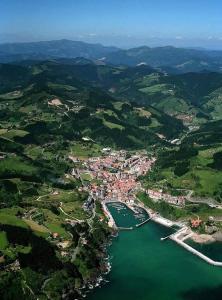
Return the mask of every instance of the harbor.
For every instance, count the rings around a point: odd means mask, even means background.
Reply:
[[[87,299],[92,300],[109,300],[124,299],[133,300],[137,299],[146,300],[163,300],[162,295],[165,295],[164,300],[191,300],[191,298],[186,298],[183,296],[195,291],[192,289],[204,290],[196,299],[206,300],[219,298],[209,298],[207,293],[208,289],[222,285],[222,269],[219,267],[214,267],[196,255],[170,238],[162,242],[160,238],[169,236],[178,232],[178,229],[165,226],[151,219],[151,220],[139,227],[134,226],[140,223],[131,210],[127,208],[116,210],[118,206],[110,204],[108,207],[118,227],[133,227],[133,230],[120,230],[116,239],[115,237],[108,250],[110,256],[111,272],[105,276],[105,281],[102,285],[102,288],[97,288],[89,294]]]
[[[195,255],[209,264],[218,267],[222,267],[222,262],[213,260],[196,249],[184,242],[192,237],[193,233],[190,228],[182,224],[177,222],[173,222],[162,217],[158,214],[153,213],[150,209],[145,208],[144,206],[140,206],[132,208],[132,206],[126,204],[121,202],[111,202],[107,203],[112,203],[113,207],[120,211],[120,210],[125,209],[124,205],[125,206],[132,211],[135,215],[138,214],[138,208],[143,209],[147,213],[148,217],[141,222],[129,227],[125,227],[117,226],[113,217],[109,210],[105,205],[108,216],[109,214],[109,219],[114,228],[118,230],[132,230],[135,228],[139,228],[147,223],[151,220],[159,224],[168,228],[171,228],[176,225],[179,229],[177,231],[170,234],[164,237],[161,237],[160,240],[163,241],[170,239],[194,255]]]

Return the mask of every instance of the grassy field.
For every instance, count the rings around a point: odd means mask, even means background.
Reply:
[[[45,223],[45,224],[49,230],[53,233],[57,233],[62,237],[66,238],[70,237],[70,236],[65,229],[65,228],[62,227],[62,223],[57,222],[59,223],[53,222],[55,223]]]
[[[186,113],[189,111],[189,107],[187,103],[182,99],[176,97],[170,96],[165,99],[163,99],[160,103],[155,105],[158,109],[162,110],[167,113],[170,114],[175,115],[179,113]],[[175,108],[176,106],[176,110]]]
[[[38,158],[39,157],[43,158],[47,160],[49,160],[55,158],[56,155],[54,151],[48,151],[43,148],[43,147],[35,145],[29,145],[29,146],[25,148],[25,153],[30,157],[34,159]]]
[[[18,90],[19,91],[15,91],[3,94],[0,95],[0,99],[7,100],[12,100],[17,99],[21,97],[22,97],[23,93],[22,91]]]
[[[16,226],[28,229],[29,227],[23,220],[13,215],[0,212],[0,224],[3,224]]]
[[[113,105],[115,109],[121,111],[122,109],[122,107],[124,103],[122,102],[121,102],[115,101],[117,102],[113,102]]]
[[[88,173],[82,173],[81,176],[82,180],[89,181],[93,180],[92,179],[91,175]]]
[[[57,208],[61,206],[63,211],[66,213],[64,214],[60,209],[60,216],[58,217],[52,213],[46,212],[45,216],[48,223],[49,220],[49,223],[56,221],[62,220],[68,218],[87,219],[85,218],[89,217],[87,213],[83,210],[82,206],[87,196],[87,194],[85,194],[72,191],[66,191],[58,190],[58,194],[50,194],[43,197],[39,199],[38,203],[41,205],[41,203],[49,205],[53,205],[57,207]]]
[[[174,167],[163,168],[159,170],[159,175],[158,175],[161,179],[156,181],[155,185],[160,188],[166,187],[167,185],[174,189],[188,189],[194,191],[194,195],[198,196],[207,197],[215,197],[216,194],[220,192],[222,185],[222,172],[211,167],[213,160],[213,155],[222,149],[222,146],[219,146],[206,149],[199,150],[197,155],[189,159],[189,163],[188,172],[181,176],[176,176],[174,172]],[[151,185],[155,182],[151,181]],[[150,182],[147,182],[149,186]]]
[[[134,108],[134,110],[137,114],[138,112],[139,117],[144,117],[148,118],[152,115],[151,114],[149,111],[142,108]]]
[[[157,73],[153,73],[149,75],[145,75],[137,84],[138,87],[141,87],[153,85],[153,84],[158,83],[160,75]]]
[[[160,173],[163,175],[164,179],[156,184],[160,187],[163,187],[166,182],[171,185],[173,189],[181,189],[181,188],[194,190],[196,196],[208,196],[213,197],[215,193],[219,188],[222,184],[222,176],[221,172],[207,168],[200,168],[202,169],[193,168],[188,172],[182,176],[179,177],[174,175],[173,169],[169,168],[170,169],[165,169]]]
[[[155,128],[161,126],[161,125],[158,121],[157,119],[153,118],[151,118],[151,123],[149,127],[151,128]]]
[[[7,248],[8,244],[7,236],[5,232],[4,231],[0,231],[0,250],[3,250]]]
[[[98,156],[101,155],[101,146],[97,144],[93,143],[94,144],[89,144],[77,142],[70,145],[70,151],[74,157],[75,156],[81,158],[86,158],[94,156]]]
[[[143,93],[152,95],[157,93],[168,94],[170,95],[172,93],[168,90],[170,90],[170,87],[166,84],[155,84],[157,85],[147,86],[149,87],[140,88],[139,91],[143,92]]]
[[[29,164],[22,160],[18,157],[9,157],[5,159],[4,158],[1,162],[0,160],[0,175],[3,179],[5,175],[7,179],[8,176],[13,177],[18,177],[23,175],[28,176],[30,176],[37,172],[37,168]]]
[[[57,84],[50,82],[49,81],[48,86],[51,88],[56,89],[60,89],[68,91],[73,91],[77,90],[77,88],[73,86],[69,85],[59,84]]]
[[[14,139],[16,137],[23,137],[27,135],[28,133],[27,131],[15,129],[10,130],[0,129],[0,135],[6,138],[10,139]]]
[[[68,214],[70,218],[76,218],[82,220],[87,218],[90,216],[82,209],[82,205],[79,204],[81,203],[70,202],[68,203],[64,203],[62,207],[64,211],[64,212]],[[62,212],[61,213],[62,215]]]
[[[110,122],[104,119],[103,122],[104,125],[109,128],[112,129],[116,128],[117,129],[122,130],[125,128],[123,126],[115,123]]]
[[[34,231],[36,231],[42,233],[47,233],[45,234],[49,233],[49,231],[45,226],[41,225],[40,225],[36,222],[32,220],[26,219],[24,219],[24,222]]]

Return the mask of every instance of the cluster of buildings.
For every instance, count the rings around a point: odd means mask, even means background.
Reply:
[[[145,175],[150,169],[155,160],[154,158],[149,159],[145,153],[136,153],[135,155],[131,155],[127,152],[123,150],[119,151],[113,151],[109,148],[105,148],[103,152],[103,156],[90,158],[84,161],[81,168],[72,170],[72,175],[80,176],[84,171],[91,175],[92,180],[88,184],[83,187],[83,189],[87,190],[92,198],[98,198],[101,200],[106,202],[111,201],[120,201],[128,203],[134,203],[136,192],[141,189],[141,183],[137,180],[138,176]]]
[[[173,196],[169,194],[165,193],[161,190],[155,191],[157,190],[148,189],[146,192],[149,197],[154,201],[157,201],[162,200],[172,205],[177,205],[183,207],[185,206],[186,197],[184,196]]]
[[[76,177],[81,178],[81,174],[86,173],[92,178],[88,183],[83,185],[80,189],[88,192],[89,196],[88,200],[84,205],[84,209],[90,209],[93,204],[91,199],[99,199],[104,202],[119,201],[125,202],[127,204],[134,204],[137,192],[142,189],[141,183],[138,179],[139,176],[144,175],[150,170],[156,158],[148,158],[146,153],[140,152],[132,155],[128,152],[124,150],[118,151],[113,151],[109,148],[104,148],[102,151],[103,155],[99,157],[94,157],[83,160],[80,167],[73,168],[71,174]],[[163,192],[163,190],[157,190],[149,189],[145,191],[149,197],[154,201],[164,201],[172,205],[176,205],[181,207],[185,207],[186,196],[175,196]],[[74,162],[80,162],[76,157],[71,156],[68,158]]]

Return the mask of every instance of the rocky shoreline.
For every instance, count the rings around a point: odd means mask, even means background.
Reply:
[[[208,244],[216,242],[222,242],[222,232],[217,232],[211,235],[209,234],[200,234],[194,233],[191,238],[193,241],[199,244]]]
[[[79,300],[87,297],[87,295],[95,289],[108,282],[105,278],[105,277],[111,270],[111,268],[110,257],[108,253],[108,249],[112,243],[112,239],[118,236],[118,232],[117,231],[112,233],[108,239],[103,245],[103,254],[105,255],[102,255],[100,269],[99,267],[98,272],[93,279],[89,280],[87,283],[83,284],[81,288],[78,289],[78,291],[80,298],[76,298],[75,300]]]

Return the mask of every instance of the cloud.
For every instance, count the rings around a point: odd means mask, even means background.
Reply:
[[[175,39],[180,40],[184,39],[183,38],[182,36],[176,36]]]

